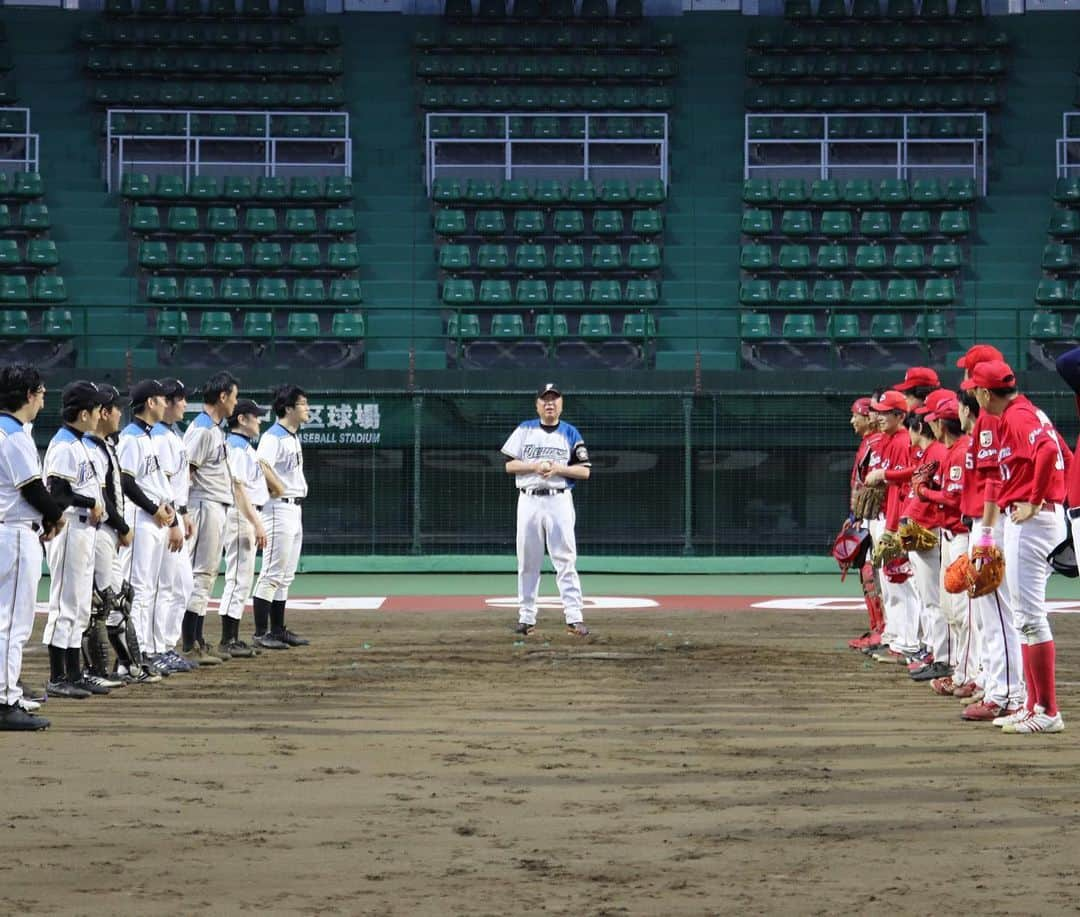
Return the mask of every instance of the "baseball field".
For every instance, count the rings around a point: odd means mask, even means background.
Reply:
[[[557,608],[541,609],[540,632],[524,641],[513,634],[512,577],[301,577],[290,625],[313,643],[85,701],[52,700],[42,708],[53,727],[42,734],[6,733],[0,746],[5,774],[0,880],[6,913],[470,915],[1076,913],[1080,812],[1080,619],[1066,603],[1052,619],[1058,642],[1058,683],[1068,731],[1058,736],[1008,736],[985,724],[962,723],[959,704],[913,684],[900,667],[873,664],[843,646],[862,626],[855,583],[820,577],[608,577],[586,575],[588,641],[566,635]],[[44,655],[28,653],[24,677],[40,686],[46,676]],[[1052,597],[1076,598],[1076,586],[1054,578]]]

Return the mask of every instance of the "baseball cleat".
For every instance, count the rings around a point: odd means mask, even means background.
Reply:
[[[965,699],[963,698],[971,699],[979,690],[978,686],[974,681],[970,681],[954,686],[953,695],[955,697]]]
[[[17,706],[24,711],[28,713],[32,713],[41,708],[41,703],[37,701],[28,698],[24,696],[17,701]]]
[[[286,628],[280,631],[270,631],[271,637],[292,647],[310,645],[311,642]]]
[[[65,680],[59,680],[57,681],[49,681],[46,685],[46,691],[50,697],[65,697],[71,699],[83,699],[91,696],[91,692],[76,686],[72,683]]]
[[[227,652],[213,652],[210,647],[205,641],[200,639],[197,643],[197,648],[201,650],[204,656],[217,658],[221,662],[227,662],[231,657]]]
[[[1036,705],[1030,716],[1012,723],[1004,725],[1001,729],[1003,733],[1017,734],[1058,733],[1064,731],[1065,727],[1060,712],[1051,715],[1046,713],[1045,708],[1040,705]]]
[[[990,722],[999,717],[1008,716],[1018,712],[1020,708],[1007,708],[992,702],[980,701],[966,707],[961,714],[961,718],[967,721]]]
[[[50,721],[42,717],[32,715],[17,705],[2,704],[0,708],[0,731],[35,731],[48,728]]]
[[[890,649],[880,650],[872,654],[872,658],[877,662],[881,663],[900,664],[906,665],[908,660],[907,656],[900,652]]]
[[[1023,720],[1028,718],[1034,714],[1025,706],[1014,713],[997,717],[992,721],[992,725],[1000,727],[1010,726]]]
[[[916,671],[911,673],[912,680],[918,682],[927,681],[931,681],[937,678],[951,676],[952,671],[952,667],[943,662],[933,662]]]
[[[529,624],[521,621],[515,628],[514,633],[523,636],[531,636],[536,630],[536,626],[533,624]]]
[[[236,640],[228,643],[223,646],[219,645],[218,649],[228,652],[229,656],[235,658],[249,658],[254,657],[255,653],[254,649],[242,641]]]
[[[590,632],[584,622],[567,623],[567,630],[568,634],[581,637],[589,636]]]
[[[933,679],[930,686],[934,693],[940,696],[952,696],[955,685],[951,676]]]
[[[862,637],[849,641],[848,646],[853,649],[861,651],[874,650],[879,649],[881,642],[881,637],[879,633],[875,632],[869,632]]]
[[[868,631],[863,633],[859,636],[848,641],[848,647],[854,649],[860,649],[869,644],[867,643],[872,633]]]
[[[261,649],[278,650],[284,650],[289,649],[289,645],[277,639],[267,632],[266,634],[253,636],[253,644]]]
[[[115,683],[98,677],[88,673],[84,673],[83,676],[74,684],[96,695],[106,695],[110,693],[112,688],[123,686]]]
[[[144,664],[143,666],[132,672],[132,682],[138,684],[147,684],[160,682],[163,677],[161,673]]]

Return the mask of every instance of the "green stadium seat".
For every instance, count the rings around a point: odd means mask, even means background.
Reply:
[[[826,210],[821,213],[820,231],[823,236],[836,238],[841,237],[846,237],[852,234],[853,228],[851,211],[845,210]]]
[[[153,197],[153,189],[149,175],[142,173],[124,172],[121,187],[121,196],[129,200],[139,200]]]
[[[315,243],[292,243],[289,253],[288,264],[291,269],[304,271],[318,269],[321,264],[321,255],[319,245]]]
[[[840,189],[837,181],[830,179],[817,179],[811,185],[809,199],[814,204],[823,206],[838,203],[841,199]]]
[[[866,205],[876,203],[877,199],[877,193],[870,179],[851,179],[844,184],[843,198],[846,203],[858,205]]]
[[[199,231],[199,221],[197,208],[188,206],[175,206],[169,208],[167,220],[167,228],[170,233],[181,235],[189,235]]]
[[[462,202],[464,199],[464,193],[461,185],[459,181],[452,179],[441,178],[435,180],[432,187],[432,197],[434,201],[444,204],[450,204]]]
[[[328,302],[338,305],[354,305],[362,302],[360,283],[357,278],[333,278],[328,291]]]
[[[633,210],[631,222],[631,231],[635,236],[648,237],[656,235],[663,231],[663,217],[661,211],[650,209],[645,210]]]
[[[490,336],[496,338],[519,339],[525,337],[524,321],[521,315],[515,314],[496,313],[491,317]]]
[[[619,245],[602,244],[592,246],[591,257],[591,270],[602,272],[622,269],[623,265],[622,249]]]
[[[28,313],[24,310],[2,310],[0,314],[0,337],[7,338],[27,337],[30,333],[30,325]]]
[[[945,200],[952,204],[964,204],[973,203],[976,198],[976,186],[973,178],[954,178],[947,182],[945,193]]]
[[[255,339],[268,339],[273,337],[275,333],[274,319],[272,312],[256,311],[249,311],[244,314],[241,333],[244,338]]]
[[[210,277],[189,277],[184,280],[182,299],[187,302],[198,303],[209,303],[217,300],[217,294],[214,282]]]
[[[601,183],[599,194],[599,198],[602,203],[611,204],[622,204],[629,203],[632,198],[631,190],[628,182],[624,180],[608,180]]]
[[[273,208],[259,207],[250,207],[245,210],[243,227],[245,233],[261,236],[271,235],[277,233],[278,227],[277,214]]]
[[[204,242],[181,241],[177,243],[175,255],[175,262],[177,266],[185,270],[199,270],[205,268],[208,262],[208,255]]]
[[[331,325],[331,337],[343,340],[359,340],[365,337],[366,333],[365,322],[363,315],[352,312],[341,312],[333,314]]]
[[[510,281],[497,279],[486,279],[481,282],[479,294],[479,302],[484,305],[491,306],[500,306],[513,304],[514,298]]]
[[[892,219],[889,211],[869,210],[861,213],[859,229],[862,235],[874,238],[890,236],[892,229]]]
[[[940,216],[939,230],[943,236],[958,236],[967,235],[970,231],[970,218],[967,210],[947,210],[942,212]]]
[[[1032,315],[1029,330],[1030,337],[1035,340],[1058,340],[1064,336],[1061,317],[1059,313],[1045,312],[1036,312]]]
[[[149,205],[134,205],[131,210],[129,218],[129,229],[136,234],[146,234],[158,232],[160,228],[160,215],[157,207]]]
[[[281,277],[259,277],[256,285],[255,298],[257,302],[267,304],[283,304],[291,301],[286,281]]]
[[[923,292],[923,300],[930,305],[937,306],[951,305],[955,299],[955,290],[954,281],[950,278],[933,278],[926,281]]]
[[[740,317],[740,338],[748,340],[758,340],[772,338],[773,336],[770,317],[767,313],[742,313]]]
[[[517,270],[529,273],[543,270],[547,267],[546,251],[543,245],[529,244],[524,244],[517,247],[514,254],[514,265]]]
[[[575,244],[561,244],[554,247],[552,261],[552,267],[561,273],[573,272],[583,270],[584,266],[584,250],[582,246]]]
[[[845,245],[821,245],[817,252],[816,264],[819,270],[830,272],[845,271],[848,267],[848,251]]]
[[[562,314],[542,314],[537,316],[534,328],[535,337],[558,338],[566,338],[569,334],[567,317]],[[582,301],[585,296],[582,290]]]
[[[277,270],[284,266],[284,260],[281,245],[276,242],[257,242],[252,245],[251,252],[251,266],[258,270]]]
[[[739,302],[744,305],[750,306],[767,305],[774,301],[771,281],[756,279],[754,280],[745,280],[740,284],[739,295]]]
[[[180,289],[177,277],[151,277],[148,282],[147,289],[147,296],[148,300],[155,303],[170,304],[178,302],[180,298]],[[0,300],[6,299],[0,291]]]
[[[625,314],[620,332],[621,336],[629,340],[646,340],[657,337],[656,321],[651,314],[641,312]]]
[[[1080,176],[1075,177],[1063,178],[1057,179],[1053,196],[1054,200],[1066,204],[1080,204]]]
[[[37,268],[45,269],[55,267],[59,264],[60,259],[55,242],[49,239],[30,239],[27,244],[25,260],[27,264]]]
[[[498,197],[497,189],[494,182],[471,179],[467,181],[465,192],[465,200],[471,204],[479,204],[490,203],[496,201]]]
[[[444,209],[436,212],[435,217],[434,230],[436,235],[450,237],[466,234],[467,230],[466,214],[463,210],[451,209]]]
[[[186,195],[188,199],[204,202],[217,200],[221,195],[219,184],[216,176],[197,175],[192,176],[188,184]]]
[[[740,251],[740,268],[745,271],[756,272],[770,269],[772,265],[772,248],[767,245],[752,244],[743,246]]]
[[[288,188],[284,178],[277,176],[259,176],[256,182],[255,197],[258,201],[275,203],[287,201],[288,197]]]
[[[549,301],[549,291],[547,282],[543,280],[529,279],[517,282],[515,299],[518,305],[527,306],[535,306],[546,305]]]
[[[882,302],[882,293],[879,280],[860,278],[852,281],[849,293],[849,299],[852,304],[858,306],[873,306]]]
[[[202,313],[199,329],[199,336],[210,338],[228,338],[233,336],[234,332],[233,322],[231,313],[227,311],[208,310]]]
[[[963,255],[961,247],[955,244],[939,244],[933,246],[931,253],[931,267],[937,270],[956,270],[963,266]]]
[[[1035,294],[1035,302],[1041,305],[1062,306],[1071,302],[1068,282],[1062,280],[1043,278],[1038,283]]]
[[[158,336],[166,339],[182,337],[188,335],[190,330],[187,312],[163,311],[158,312],[156,323],[156,332]]]
[[[616,236],[623,234],[623,219],[621,211],[615,210],[596,210],[593,215],[592,228],[594,233],[601,236]]]
[[[653,305],[659,302],[659,290],[655,281],[651,279],[638,278],[627,281],[623,301],[632,306],[644,306]]]
[[[235,242],[218,241],[214,245],[212,256],[212,263],[215,268],[231,271],[241,269],[245,266],[246,258],[243,246],[239,243]]]
[[[515,234],[527,238],[531,238],[543,234],[546,228],[544,212],[537,210],[528,210],[522,209],[514,212],[513,228]]]
[[[315,210],[311,208],[290,208],[285,211],[285,230],[292,235],[314,235],[318,230],[318,223]],[[350,213],[352,211],[344,211]]]
[[[42,333],[47,336],[54,337],[71,337],[74,333],[74,319],[71,311],[67,309],[49,308],[43,312],[41,324]]]
[[[319,179],[311,176],[294,176],[290,181],[288,196],[289,200],[299,202],[314,201],[323,199],[323,192]]]
[[[905,237],[916,238],[931,235],[931,217],[929,211],[917,210],[906,210],[901,213],[899,225],[899,234]]]
[[[531,201],[532,197],[528,182],[516,179],[514,180],[505,180],[500,184],[497,195],[497,200],[510,205],[521,205]]]
[[[354,191],[351,178],[344,176],[327,176],[324,182],[323,199],[330,202],[340,203],[351,202],[354,198]],[[363,317],[357,316],[362,321]]]
[[[831,313],[826,322],[826,336],[835,341],[850,341],[860,339],[861,335],[858,316],[854,314],[838,313]]]
[[[784,235],[796,237],[812,235],[813,225],[810,212],[805,210],[785,210],[782,215],[781,222],[781,231]]]
[[[784,205],[796,205],[805,203],[808,199],[807,190],[804,183],[801,179],[780,179],[777,185],[776,198],[777,203]]]
[[[651,205],[663,203],[666,199],[666,190],[663,183],[657,179],[647,180],[639,181],[635,187],[633,200],[634,198],[635,203]]]
[[[886,178],[881,180],[878,191],[878,199],[881,204],[897,206],[907,204],[910,199],[910,191],[907,180]]]
[[[904,333],[902,316],[897,313],[875,313],[871,319],[870,332],[870,338],[877,341],[901,339],[904,337]]]
[[[12,239],[0,239],[0,268],[18,267],[22,262],[22,256],[16,240]]]
[[[500,271],[509,268],[510,258],[507,246],[499,244],[485,244],[478,247],[476,253],[476,268],[485,271]]]
[[[883,246],[875,244],[861,245],[856,248],[855,259],[855,268],[862,272],[884,270],[887,266],[887,251]]]
[[[812,314],[798,313],[790,313],[785,316],[782,326],[781,334],[784,339],[793,340],[809,339],[817,337],[815,318]]]
[[[771,234],[773,228],[772,211],[756,209],[747,209],[743,213],[741,230],[743,234],[754,236]]]
[[[748,204],[771,204],[774,200],[771,183],[768,179],[748,179],[744,181],[743,190],[743,201]]]
[[[187,196],[183,177],[179,175],[165,174],[159,174],[156,179],[154,191],[154,197],[164,200],[177,201],[184,200]]]
[[[565,237],[570,237],[582,235],[585,228],[583,212],[576,210],[558,210],[554,212],[553,227],[555,234]]]
[[[810,302],[809,284],[804,280],[781,279],[777,284],[776,291],[776,302],[785,305],[804,305]]]
[[[231,305],[241,306],[251,303],[254,297],[254,293],[250,278],[244,277],[226,277],[222,279],[220,290],[220,297],[222,301]]]
[[[1049,243],[1044,246],[1041,265],[1044,270],[1057,271],[1071,271],[1077,267],[1077,260],[1071,245],[1066,243]]]
[[[940,313],[935,312],[931,313],[920,314],[916,317],[913,328],[913,337],[919,340],[942,340],[948,338],[945,316]]]
[[[292,291],[293,299],[299,304],[312,306],[321,305],[326,302],[326,290],[322,279],[310,277],[301,277],[294,282]]]
[[[596,189],[592,181],[585,179],[575,179],[570,182],[567,191],[566,200],[571,203],[576,204],[586,205],[595,203],[597,199]]]
[[[630,269],[643,272],[656,270],[660,268],[662,255],[659,245],[651,243],[632,244],[627,251],[627,265]]]
[[[580,337],[588,339],[601,339],[610,338],[613,333],[610,315],[603,313],[587,313],[580,316],[577,334]],[[607,304],[613,301],[608,298],[596,298],[590,290],[590,303],[595,305]],[[593,287],[606,282],[594,282]]]
[[[900,244],[895,247],[893,254],[893,268],[902,271],[918,271],[925,268],[925,254],[922,245]]]
[[[822,279],[815,282],[812,300],[815,305],[826,306],[842,305],[847,303],[847,296],[843,282],[835,279]]]
[[[585,303],[586,293],[584,283],[578,280],[555,280],[552,289],[552,301],[557,305],[579,305]]]
[[[944,200],[944,193],[938,179],[916,179],[911,186],[910,197],[911,202],[922,205],[935,205]]]
[[[355,243],[347,242],[335,242],[330,244],[327,249],[326,265],[330,268],[341,271],[349,271],[358,269],[360,264],[359,249]]]
[[[65,302],[68,297],[64,280],[62,276],[54,274],[39,274],[33,281],[32,291],[33,299],[38,302]]]
[[[290,312],[286,324],[285,337],[292,339],[315,339],[320,337],[321,331],[319,317],[316,312]]]
[[[887,283],[885,299],[890,306],[908,306],[916,304],[919,300],[918,291],[918,286],[915,280],[909,279],[892,279]]]
[[[542,179],[537,182],[533,197],[536,202],[548,205],[554,205],[563,202],[565,199],[563,188],[561,184],[558,180],[548,179]]]
[[[601,305],[605,306],[618,305],[622,299],[622,291],[618,280],[594,280],[589,284],[588,301],[590,305]]]
[[[254,186],[251,178],[246,176],[226,176],[223,182],[222,197],[235,203],[243,203],[254,199]]]

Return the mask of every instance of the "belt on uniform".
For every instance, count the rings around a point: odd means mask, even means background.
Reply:
[[[1080,518],[1080,507],[1072,507],[1067,510],[1067,515],[1070,520]]]
[[[256,512],[260,512],[264,509],[262,505],[256,505],[252,507]]]
[[[296,497],[278,497],[279,502],[283,503],[296,505],[298,506],[302,504],[304,498]]]
[[[970,529],[974,524],[976,520],[970,516],[961,516],[961,523]]]
[[[80,523],[85,524],[91,525],[95,528],[99,527],[100,523],[91,523],[88,514],[78,514],[76,517]]]
[[[1053,512],[1060,504],[1054,501],[1045,501],[1041,507],[1040,512]],[[1005,512],[1009,512],[1015,504],[1015,502],[1007,505],[1004,509]],[[1022,502],[1021,500],[1016,502]]]
[[[544,496],[561,494],[569,491],[569,488],[535,489],[519,488],[521,493],[534,496]]]
[[[28,527],[35,532],[41,532],[43,529],[41,524],[37,522],[28,520],[16,520],[9,522],[0,520],[0,524],[11,525],[20,525]]]
[[[188,514],[188,505],[182,505],[177,507],[176,506],[176,511],[180,514]]]

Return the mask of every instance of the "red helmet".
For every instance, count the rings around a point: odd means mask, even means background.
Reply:
[[[895,583],[903,583],[913,575],[913,568],[908,558],[904,556],[900,556],[887,561],[882,568],[884,574],[889,581]]]
[[[865,543],[870,535],[865,529],[848,527],[843,529],[837,536],[834,542],[831,553],[841,569],[841,580],[843,581],[849,568],[858,560],[861,554],[865,555],[866,548],[869,547]]]

